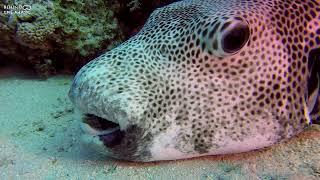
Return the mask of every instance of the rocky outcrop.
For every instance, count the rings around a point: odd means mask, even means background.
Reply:
[[[22,0],[18,1],[12,0],[1,0],[0,5],[0,65],[12,61],[16,63],[25,65],[34,69],[40,75],[46,77],[52,74],[55,74],[57,70],[67,70],[73,72],[77,71],[80,67],[101,53],[112,48],[126,39],[134,35],[142,27],[146,20],[154,9],[172,2],[174,0],[156,0],[152,1],[144,0],[112,0],[108,1],[100,0],[93,1],[89,0],[48,0],[44,1],[38,0]]]
[[[114,15],[119,7],[117,3],[110,1],[96,0],[98,1],[80,0],[39,1],[35,0],[31,3],[23,0],[15,3],[12,1],[2,2],[0,5],[2,13],[0,15],[0,51],[1,55],[15,61],[35,68],[40,74],[47,73],[53,69],[64,67],[71,68],[70,66],[78,66],[94,55],[105,49],[109,49],[124,39],[117,20]]]

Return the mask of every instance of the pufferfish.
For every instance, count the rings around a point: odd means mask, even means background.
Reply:
[[[94,148],[108,156],[129,161],[153,161],[182,159],[207,155],[214,155],[244,152],[267,147],[298,134],[314,120],[319,119],[320,111],[319,84],[320,60],[320,0],[183,0],[155,10],[138,33],[117,47],[105,53],[86,64],[75,76],[69,95],[72,102],[84,115],[81,127],[88,147]]]

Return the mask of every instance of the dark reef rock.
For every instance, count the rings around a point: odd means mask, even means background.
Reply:
[[[155,9],[169,4],[175,2],[180,1],[178,0],[123,0],[119,0],[120,10],[117,15],[117,17],[119,20],[119,24],[123,32],[126,36],[127,37],[129,37],[133,35],[138,32],[141,27],[142,27],[149,16]]]

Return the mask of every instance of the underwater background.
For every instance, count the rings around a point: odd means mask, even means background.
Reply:
[[[320,179],[320,125],[314,125],[298,136],[286,142],[264,149],[252,152],[231,155],[215,156],[175,161],[148,163],[135,163],[108,159],[82,144],[80,138],[79,117],[75,111],[67,95],[74,75],[82,66],[94,58],[118,45],[132,36],[139,31],[152,11],[156,8],[176,1],[170,0],[54,0],[0,0],[0,179]]]

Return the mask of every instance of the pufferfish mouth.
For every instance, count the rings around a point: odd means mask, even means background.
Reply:
[[[86,133],[99,137],[99,139],[103,142],[105,146],[110,147],[120,144],[122,139],[123,139],[125,132],[120,130],[120,128],[119,124],[115,123],[103,118],[96,116],[92,114],[85,114],[82,120],[81,129]]]

